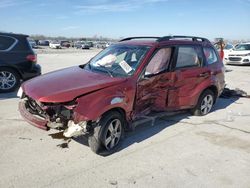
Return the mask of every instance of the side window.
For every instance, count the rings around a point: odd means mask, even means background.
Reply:
[[[198,67],[202,65],[202,59],[200,53],[200,48],[189,46],[180,46],[178,50],[178,52],[176,64],[176,68],[189,67]]]
[[[172,48],[163,48],[159,50],[158,50],[151,60],[150,61],[146,68],[145,76],[146,75],[153,75],[158,73],[167,69],[170,62],[172,50]]]
[[[6,50],[10,47],[12,46],[15,41],[13,38],[2,36],[0,36],[0,50]]]
[[[203,48],[204,53],[206,58],[206,60],[209,65],[217,62],[218,61],[218,57],[217,57],[216,53],[213,48],[205,48],[207,47]]]

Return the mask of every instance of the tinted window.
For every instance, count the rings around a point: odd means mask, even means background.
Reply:
[[[207,63],[210,64],[216,63],[218,60],[218,58],[214,50],[215,49],[209,48],[205,48],[203,49],[206,59]]]
[[[228,44],[223,48],[227,50],[233,49],[233,45],[229,44]]]
[[[146,68],[146,70],[145,75],[149,75],[156,74],[163,71],[167,69],[170,61],[172,50],[171,48],[163,48],[157,51],[157,52],[150,61]]]
[[[238,44],[235,48],[236,52],[237,51],[250,50],[250,44]]]
[[[5,50],[9,48],[10,47],[12,46],[15,41],[13,38],[2,36],[0,36],[0,50]]]
[[[189,67],[197,67],[202,65],[202,59],[200,55],[200,49],[196,47],[188,46],[179,47],[178,52],[177,60],[176,64],[176,68]]]

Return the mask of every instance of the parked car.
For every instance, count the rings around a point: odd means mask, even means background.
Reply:
[[[43,46],[49,46],[50,42],[47,40],[39,40],[38,43],[38,45]]]
[[[74,43],[74,48],[79,49],[81,48],[81,42],[79,41],[75,42]]]
[[[60,42],[56,41],[51,41],[49,45],[50,48],[55,49],[61,49],[62,48]]]
[[[90,49],[90,45],[86,42],[82,42],[78,41],[79,42],[75,42],[74,47],[78,49]]]
[[[228,56],[229,52],[233,50],[234,49],[234,45],[227,43],[224,47],[223,52],[224,50],[224,58]]]
[[[89,145],[94,152],[100,154],[109,154],[115,151],[121,142],[125,130],[130,130],[134,128],[134,122],[142,118],[149,117],[153,114],[180,110],[189,109],[192,114],[202,116],[208,114],[211,110],[218,96],[222,93],[225,84],[224,77],[224,67],[218,55],[217,51],[209,41],[205,38],[182,36],[168,36],[164,37],[156,37],[152,38],[138,37],[127,38],[107,48],[94,57],[86,64],[64,69],[41,76],[24,83],[18,92],[21,99],[19,106],[20,113],[28,122],[37,127],[46,130],[52,128],[64,130],[64,136],[69,137],[76,136],[80,134],[87,134]]]
[[[60,41],[61,46],[64,47],[69,48],[71,45],[69,41]]]
[[[91,47],[94,47],[94,43],[92,41],[88,41],[87,43],[91,49]]]
[[[100,42],[96,43],[96,48],[97,48],[100,49],[98,48],[104,49],[108,47],[108,46],[107,42]]]
[[[28,39],[28,41],[31,47],[35,49],[39,47],[37,45],[36,42],[32,39]]]
[[[21,80],[26,80],[32,78],[41,74],[41,67],[37,63],[37,57],[30,45],[27,39],[27,35],[8,33],[0,33],[0,92],[9,92],[14,90],[19,87]]]
[[[227,55],[224,60],[226,64],[242,65],[246,64],[250,64],[250,43],[244,43],[236,45],[234,49],[229,51]]]

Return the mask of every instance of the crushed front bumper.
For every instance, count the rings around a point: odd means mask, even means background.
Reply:
[[[44,130],[48,130],[49,128],[46,126],[48,122],[47,120],[36,116],[32,114],[26,109],[25,102],[24,100],[23,100],[19,102],[19,110],[21,115],[27,122],[36,127]]]
[[[22,98],[20,102],[19,103],[19,107],[18,107],[21,115],[28,123],[38,128],[45,130],[49,130],[50,128],[64,130],[64,131],[63,135],[66,137],[70,137],[77,136],[88,133],[90,128],[88,127],[90,126],[87,121],[81,121],[77,123],[74,122],[71,117],[70,110],[65,107],[61,106],[43,106],[45,105],[39,103],[31,98],[27,96],[23,98],[22,89],[20,89],[18,93],[18,95]]]

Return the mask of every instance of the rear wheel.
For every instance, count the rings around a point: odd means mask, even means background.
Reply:
[[[124,132],[124,118],[120,113],[115,111],[111,111],[104,115],[101,119],[99,124],[94,130],[94,131],[93,135],[89,136],[88,140],[91,150],[96,153],[102,155],[107,155],[111,154],[117,150],[121,142]]]
[[[20,84],[20,77],[17,72],[11,69],[7,68],[0,68],[0,92],[10,92],[16,90],[16,89]]]
[[[203,116],[209,113],[211,110],[213,106],[215,97],[213,92],[210,90],[205,90],[200,97],[197,104],[195,108],[191,110],[191,113],[194,115],[199,116]]]

